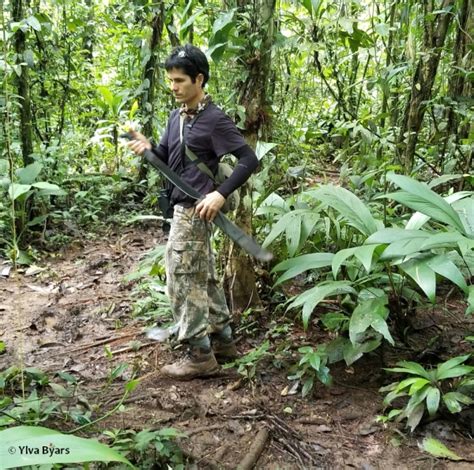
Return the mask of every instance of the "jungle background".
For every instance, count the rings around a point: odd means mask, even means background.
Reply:
[[[34,425],[62,431],[59,439],[98,439],[140,468],[326,468],[468,468],[474,457],[472,442],[474,370],[472,363],[474,297],[473,52],[473,7],[468,0],[332,0],[116,1],[15,0],[1,2],[0,309],[0,430],[12,432],[10,442],[26,439]],[[174,46],[190,42],[206,51],[212,68],[207,92],[236,122],[262,164],[241,193],[241,205],[231,217],[275,255],[271,263],[257,263],[216,232],[215,243],[242,356],[213,379],[180,384],[161,378],[156,370],[170,358],[177,344],[151,342],[144,333],[148,327],[171,323],[162,258],[167,232],[156,201],[162,182],[159,175],[125,147],[120,136],[130,124],[158,141],[174,103],[161,65]],[[78,468],[67,462],[95,460],[95,468],[120,468],[120,456],[89,448],[68,460],[30,461],[46,468]]]

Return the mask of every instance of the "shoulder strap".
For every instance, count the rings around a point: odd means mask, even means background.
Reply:
[[[184,147],[186,156],[197,166],[199,170],[208,176],[215,182],[215,176],[209,168],[190,148],[184,143]],[[183,130],[184,126],[184,117],[180,114],[180,140],[183,144],[183,138],[184,134]]]

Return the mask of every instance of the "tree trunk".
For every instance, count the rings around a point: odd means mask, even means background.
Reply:
[[[467,137],[469,126],[463,126],[459,130],[459,118],[455,108],[462,106],[462,101],[467,100],[472,96],[472,82],[466,79],[466,73],[461,70],[473,70],[474,61],[472,55],[468,53],[469,36],[467,31],[472,31],[473,19],[471,2],[468,0],[463,0],[458,15],[458,29],[453,54],[453,75],[449,81],[448,95],[450,99],[446,113],[447,124],[446,129],[446,134],[441,152],[441,156],[445,156],[448,143],[454,139],[454,145],[459,148],[459,142],[463,139]],[[472,152],[471,155],[467,155],[464,161],[458,163],[459,171],[467,173],[470,171],[470,164],[472,157]]]
[[[20,114],[20,135],[23,163],[24,167],[33,162],[31,155],[33,150],[32,120],[28,66],[25,63],[24,55],[26,46],[26,33],[19,28],[15,34],[14,42],[14,46],[17,57],[17,63],[21,72],[16,78],[16,84],[21,103]],[[28,0],[14,0],[12,3],[12,21],[19,22],[25,17],[25,7],[28,7]]]
[[[426,104],[431,98],[433,85],[448,29],[453,16],[450,10],[455,5],[455,0],[443,0],[442,11],[436,14],[433,20],[427,18],[435,15],[429,8],[430,0],[423,0],[426,8],[424,19],[425,34],[424,43],[424,50],[418,63],[413,77],[411,90],[405,111],[398,140],[398,158],[407,173],[412,170],[418,136],[426,109]]]
[[[255,148],[258,139],[268,130],[270,123],[269,106],[267,100],[267,90],[271,68],[271,52],[274,36],[274,29],[273,18],[275,7],[275,0],[262,0],[253,4],[254,10],[251,15],[254,20],[251,26],[251,31],[241,32],[247,37],[252,37],[255,42],[255,34],[259,34],[261,41],[260,47],[256,48],[249,44],[247,48],[249,52],[247,56],[242,58],[247,65],[247,78],[239,84],[239,104],[246,109],[246,118],[244,136],[251,147]],[[260,300],[258,295],[254,260],[236,246],[232,246],[227,264],[225,285],[231,304],[232,311],[241,312],[250,307],[260,305]],[[241,198],[242,202],[236,214],[236,219],[243,230],[250,234],[252,233],[252,208],[245,202],[251,200],[251,190],[246,184],[241,191]],[[238,0],[236,7],[244,7],[249,3]]]
[[[144,113],[144,134],[148,136],[153,136],[153,122],[155,107],[156,70],[157,66],[157,53],[160,45],[164,27],[165,13],[164,3],[161,3],[159,12],[154,17],[152,23],[152,33],[149,46],[150,52],[150,57],[147,62],[144,69],[144,81],[148,81],[148,88],[146,88],[141,98],[141,108]]]

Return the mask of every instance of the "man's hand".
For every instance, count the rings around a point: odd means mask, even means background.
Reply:
[[[198,216],[202,219],[207,221],[212,222],[217,215],[219,211],[225,203],[225,198],[218,191],[213,191],[205,196],[196,206],[196,212]]]
[[[127,145],[135,154],[139,155],[143,155],[145,150],[151,150],[152,146],[150,142],[144,135],[137,131],[131,130],[129,132],[131,135],[133,140],[130,140]]]

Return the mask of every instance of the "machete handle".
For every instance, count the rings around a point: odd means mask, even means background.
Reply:
[[[130,140],[134,140],[134,138],[131,132],[125,132],[127,133],[120,134],[119,137],[122,138]]]

